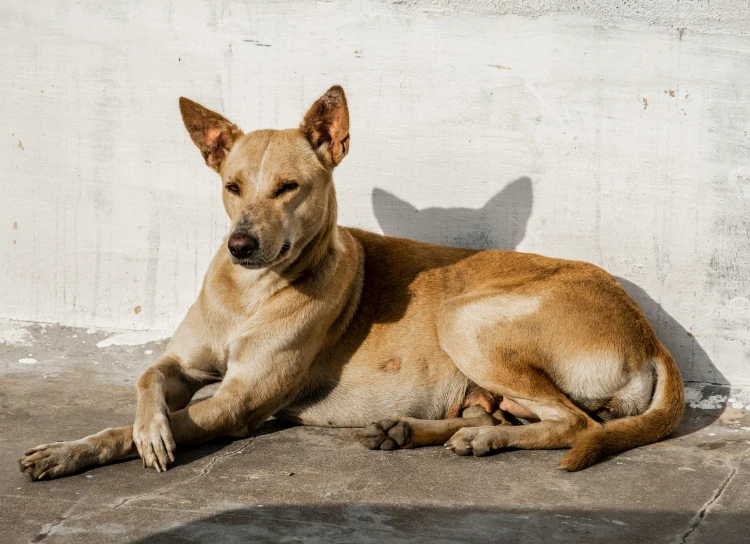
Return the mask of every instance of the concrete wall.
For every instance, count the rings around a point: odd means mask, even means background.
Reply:
[[[342,223],[403,236],[458,245],[507,248],[591,261],[615,273],[646,311],[689,380],[750,385],[750,214],[750,5],[747,1],[701,2],[653,1],[631,2],[465,2],[442,0],[389,1],[155,2],[132,0],[121,2],[7,2],[0,8],[2,119],[0,227],[0,317],[112,328],[172,329],[199,290],[204,272],[226,229],[217,176],[205,166],[183,129],[176,100],[182,94],[224,113],[245,129],[295,127],[306,107],[333,82],[345,86],[351,109],[352,151],[336,173]]]

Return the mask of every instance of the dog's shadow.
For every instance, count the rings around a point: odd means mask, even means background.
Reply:
[[[375,216],[384,234],[433,243],[477,249],[497,249],[514,250],[524,238],[533,203],[533,187],[529,177],[522,177],[509,184],[478,209],[429,207],[421,210],[383,189],[375,188],[372,197]],[[616,277],[623,287],[642,309],[656,331],[658,336],[677,362],[684,377],[700,377],[704,396],[716,395],[719,400],[717,409],[688,409],[680,426],[673,436],[688,434],[708,425],[717,419],[724,410],[724,401],[729,395],[728,381],[715,366],[696,338],[683,327],[657,302],[643,289],[625,278]]]
[[[475,249],[515,249],[525,236],[526,226],[531,215],[533,196],[531,180],[527,177],[522,177],[512,182],[490,199],[480,209],[462,208],[427,208],[420,210],[383,189],[375,188],[372,196],[375,215],[381,228],[386,235],[412,239],[436,244]]]

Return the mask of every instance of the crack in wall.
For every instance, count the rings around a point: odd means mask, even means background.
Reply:
[[[750,452],[750,448],[740,455],[737,466],[732,466],[732,459],[727,459],[727,464],[731,470],[726,478],[713,495],[701,508],[693,518],[687,529],[678,536],[677,542],[680,544],[685,544],[693,533],[701,524],[708,514],[710,509],[721,497],[731,481],[737,473],[745,458]]]

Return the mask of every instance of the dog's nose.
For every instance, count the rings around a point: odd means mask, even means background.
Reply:
[[[238,236],[231,236],[228,242],[228,247],[231,254],[238,259],[244,259],[251,255],[258,247],[258,240],[254,236],[246,235],[242,235]]]

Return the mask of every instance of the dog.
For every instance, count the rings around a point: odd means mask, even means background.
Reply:
[[[361,427],[360,441],[368,448],[385,450],[442,444],[459,455],[481,456],[507,448],[542,449],[570,448],[558,465],[570,471],[584,469],[609,454],[658,441],[676,429],[684,410],[683,383],[677,366],[642,313],[612,276],[591,264],[510,251],[461,249],[384,236],[337,225],[337,201],[331,173],[350,151],[349,113],[344,89],[334,85],[310,107],[297,129],[243,132],[232,122],[185,97],[178,100],[185,127],[207,165],[221,175],[224,206],[232,224],[228,236],[209,266],[201,292],[161,356],[137,381],[137,409],[133,426],[107,429],[79,440],[45,444],[26,451],[19,468],[34,480],[52,479],[135,454],[158,472],[167,470],[178,447],[222,436],[247,437],[272,416],[307,426]],[[191,404],[192,397],[202,386],[221,381],[213,397]]]

